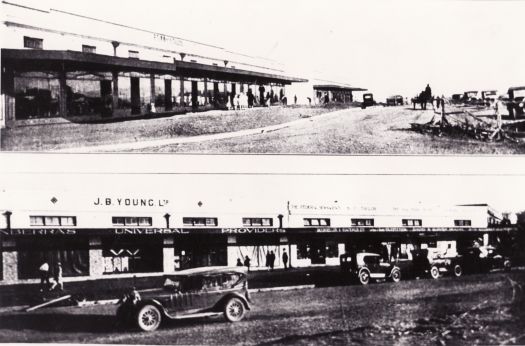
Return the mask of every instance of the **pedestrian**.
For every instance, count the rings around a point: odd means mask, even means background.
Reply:
[[[270,270],[273,271],[276,257],[274,251],[271,251],[270,256]]]
[[[244,264],[248,269],[249,272],[250,270],[250,262],[251,262],[250,258],[246,255],[245,257]]]
[[[265,263],[268,270],[270,270],[271,266],[271,252],[267,252],[266,257],[266,263]]]
[[[283,252],[282,256],[283,264],[286,271],[288,268],[288,255],[285,248],[284,250],[283,248]]]
[[[61,262],[57,262],[54,272],[54,281],[50,289],[50,290],[54,290],[58,285],[61,291],[63,291],[63,272]]]
[[[45,260],[44,263],[39,267],[40,279],[41,279],[40,284],[40,291],[42,292],[43,290],[48,288],[50,284],[49,277],[49,265]]]
[[[242,267],[243,265],[243,264],[240,258],[239,259],[238,257],[236,266]]]
[[[298,104],[297,103],[297,95],[294,95],[294,105]]]

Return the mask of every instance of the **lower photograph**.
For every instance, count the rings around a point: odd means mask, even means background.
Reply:
[[[522,176],[461,175],[229,174],[17,174],[2,177],[0,193],[0,342],[119,344],[246,345],[417,344],[525,344],[525,299],[523,288],[525,281],[525,203],[517,196],[525,195]]]

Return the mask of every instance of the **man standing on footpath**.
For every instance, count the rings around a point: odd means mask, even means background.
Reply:
[[[41,279],[40,284],[40,291],[42,292],[49,287],[50,283],[49,278],[49,265],[45,260],[44,263],[39,267],[40,279]]]
[[[285,248],[284,250],[283,248],[283,253],[282,258],[285,270],[288,270],[288,255]]]

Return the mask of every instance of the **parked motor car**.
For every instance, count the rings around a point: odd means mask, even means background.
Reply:
[[[369,93],[365,93],[364,95],[363,93],[363,101],[361,106],[363,109],[369,106],[371,106],[375,105],[375,102],[373,98],[373,94]]]
[[[508,111],[511,118],[515,118],[518,116],[523,116],[524,112],[525,100],[525,85],[520,87],[512,87],[508,89],[508,94],[509,98],[507,102],[506,101]]]
[[[400,95],[395,95],[388,97],[386,100],[386,106],[390,106],[403,105],[404,103],[403,97]]]
[[[442,275],[452,275],[459,278],[463,273],[463,265],[461,256],[455,256],[453,257],[439,257],[429,260],[429,273],[432,278],[435,279],[439,278]]]
[[[236,322],[242,320],[250,306],[251,301],[248,289],[247,271],[245,267],[204,267],[184,270],[173,274],[164,276],[164,282],[162,287],[144,290],[137,290],[133,289],[121,299],[117,312],[117,319],[120,324],[126,326],[135,326],[144,331],[150,332],[156,330],[163,320],[171,320],[222,315],[230,322]]]
[[[494,246],[479,246],[465,249],[462,254],[462,267],[466,273],[475,273],[486,272],[497,269],[510,270],[512,266],[512,262],[510,257],[502,255]]]
[[[382,256],[375,253],[363,252],[361,253],[357,253],[351,254],[347,253],[340,256],[340,266],[342,271],[351,275],[351,278],[357,281],[363,285],[367,285],[372,280],[384,279],[384,280],[388,279],[394,282],[399,282],[401,279],[401,271],[399,267],[395,265],[383,260]]]

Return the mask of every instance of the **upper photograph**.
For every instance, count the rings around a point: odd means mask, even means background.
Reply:
[[[234,154],[393,155],[504,155],[525,153],[525,73],[523,35],[524,1],[329,1],[316,2],[267,0],[259,3],[236,0],[181,2],[158,0],[125,2],[120,1],[6,0],[0,3],[1,90],[0,107],[0,150],[22,152],[95,153],[105,152]]]

